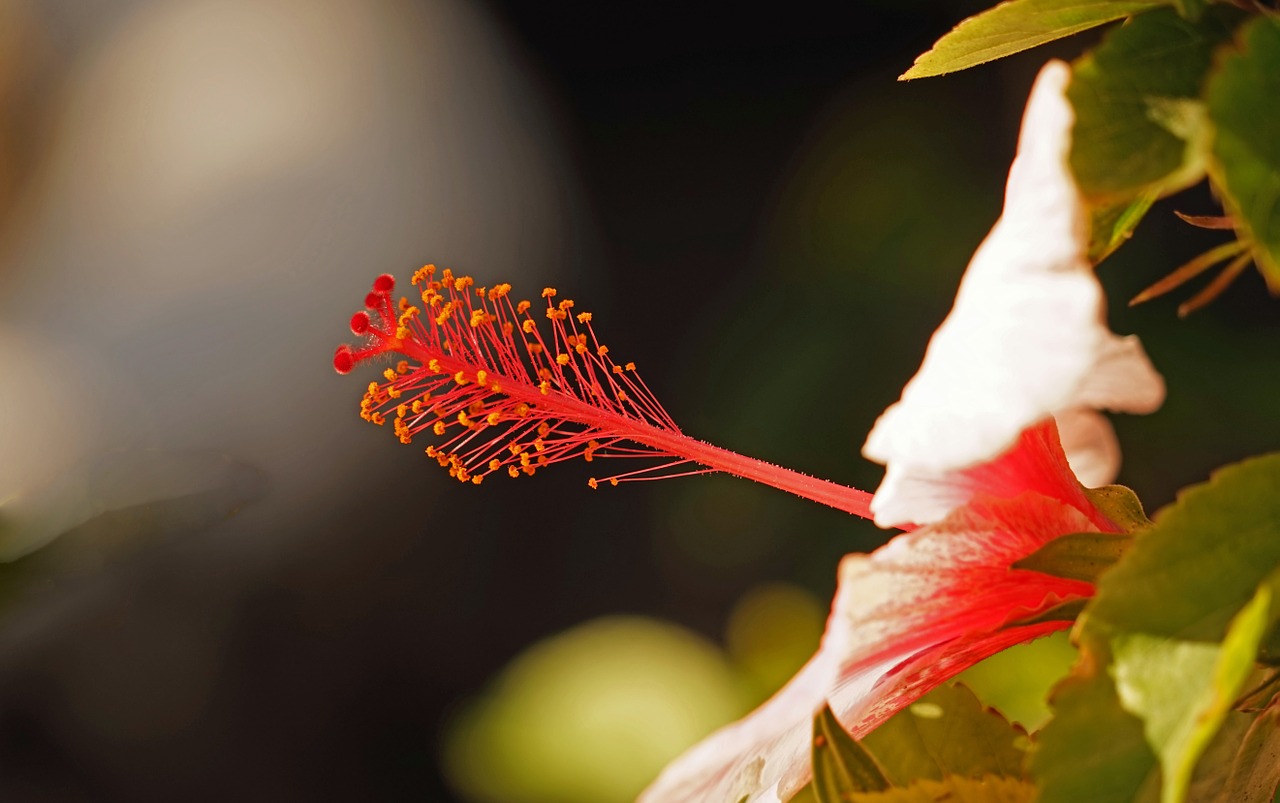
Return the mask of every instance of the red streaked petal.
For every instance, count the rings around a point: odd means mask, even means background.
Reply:
[[[1084,514],[1097,530],[1114,532],[1119,530],[1088,499],[1070,467],[1060,441],[1055,420],[1048,418],[1022,432],[1014,445],[993,460],[961,470],[940,472],[902,471],[890,465],[880,489],[920,514],[927,520],[942,517],[978,496],[985,496],[1008,499],[1030,492],[1051,498],[1070,506]]]
[[[899,536],[872,555],[849,555],[841,562],[839,586],[820,650],[790,683],[749,716],[713,734],[670,765],[641,798],[644,803],[722,800],[790,798],[809,778],[809,732],[812,714],[826,701],[855,736],[863,735],[934,686],[997,651],[1066,626],[1066,622],[1014,627],[1009,625],[1066,601],[1091,596],[1092,585],[1009,568],[1012,564],[1061,534],[1095,530],[1088,518],[1075,507],[1038,494],[1026,493],[1012,499],[978,498],[936,525]]]

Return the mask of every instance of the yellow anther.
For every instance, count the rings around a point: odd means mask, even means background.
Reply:
[[[383,373],[384,377],[389,381],[393,381],[397,378],[397,374],[393,368],[387,368]]]
[[[403,419],[406,415],[409,407],[405,404],[400,404],[397,408],[397,419]]]
[[[415,399],[410,406],[410,411],[416,415],[422,413],[422,399]]]
[[[528,453],[522,452],[519,456],[520,462],[523,467],[527,467],[531,464],[531,460]]]
[[[619,483],[619,480],[616,478],[610,478],[609,482],[610,482],[612,486],[616,487]]]
[[[440,282],[445,285],[452,285],[454,282],[454,274],[450,268],[445,268],[442,272]]]
[[[446,424],[442,421],[438,421],[433,425],[433,430],[436,435],[444,435],[446,431]]]
[[[464,385],[468,383],[467,379],[464,372],[460,370],[454,376],[454,381],[459,385]]]
[[[617,401],[624,402],[628,400],[628,397],[625,391],[619,391],[616,395]]]
[[[428,369],[433,373],[442,373],[443,371],[442,367],[438,359],[433,358],[428,361]]]
[[[634,362],[627,362],[625,365],[625,369],[632,372],[636,370],[636,366]]]
[[[516,405],[515,410],[516,414],[521,417],[525,417],[529,414],[531,409],[529,405],[522,402]]]
[[[544,349],[542,345],[538,343],[531,343],[526,344],[531,355],[537,355],[543,353]]]
[[[558,306],[560,311],[567,311],[575,306],[573,299],[565,299],[560,301]]]
[[[409,369],[409,364],[407,360],[400,360],[395,367],[397,373],[401,375],[408,373]]]
[[[478,486],[482,483],[483,479],[483,475],[476,475],[471,478],[471,483]]]
[[[478,287],[475,292],[477,297],[484,298],[487,291],[487,287]]]
[[[406,431],[399,434],[399,442],[405,445],[410,445],[412,442],[412,436]]]
[[[376,425],[381,426],[385,424],[385,415],[380,412],[376,411],[371,414],[370,420]]]
[[[541,452],[545,451],[545,444],[542,438],[536,438],[533,443],[534,448],[537,452]]]
[[[510,284],[506,283],[500,283],[490,290],[488,294],[488,299],[491,301],[495,301],[507,295],[512,288]]]
[[[526,300],[522,300],[517,304],[516,308],[517,314],[523,314],[527,312],[531,307],[531,302]]]
[[[518,455],[524,451],[525,447],[518,442],[513,441],[508,445],[508,449],[512,455]]]
[[[499,469],[501,465],[501,461],[495,458],[490,461],[489,462],[488,466],[491,471],[495,471]]]
[[[611,371],[615,374],[622,374],[623,370],[622,366],[614,365]]]
[[[398,388],[394,386],[389,386],[386,391],[389,398],[393,399],[397,399],[402,395],[402,391]]]
[[[541,296],[544,298],[550,298],[555,296],[557,292],[555,288],[551,287],[545,287],[542,291]]]
[[[505,337],[511,337],[514,331],[514,324],[508,321],[503,323],[502,328],[502,332]]]
[[[469,287],[474,286],[474,280],[469,276],[461,276],[454,281],[454,289],[459,292],[462,292]]]
[[[538,426],[537,433],[540,437],[545,438],[549,433],[551,428],[549,424],[544,422]]]
[[[608,349],[605,345],[600,345],[597,349],[597,355],[602,357],[608,354]]]
[[[536,332],[536,322],[531,318],[525,320],[522,326],[523,333],[530,334]]]
[[[403,341],[411,339],[411,332],[406,326],[401,325],[397,327],[395,336],[397,340]]]
[[[567,365],[570,361],[570,356],[566,353],[562,353],[556,356],[556,362],[560,365]]]
[[[540,456],[536,459],[539,466],[544,466],[549,464],[548,458],[544,456]]]
[[[367,389],[367,393],[372,396],[376,396],[380,389],[378,382],[370,382]]]
[[[550,383],[545,380],[539,383],[539,388],[542,395],[549,395]]]
[[[598,488],[598,482],[596,478],[593,477],[588,480],[588,484],[590,488],[594,490]]]
[[[495,382],[490,385],[491,392],[495,394],[503,392],[500,383]]]
[[[480,385],[484,385],[487,380],[487,372],[482,369],[477,371],[476,378],[476,383]]]
[[[459,424],[466,428],[470,428],[475,424],[468,416],[466,411],[460,411],[457,415],[457,420]]]
[[[467,410],[468,414],[474,416],[478,415],[484,411],[484,404],[482,400],[477,400],[468,405]]]
[[[589,323],[592,319],[592,314],[589,312],[581,312],[576,316],[579,323]]]
[[[487,423],[491,426],[497,425],[501,420],[501,414],[497,412],[494,412],[489,414],[486,418]]]
[[[513,465],[512,466],[508,466],[507,471],[508,475],[513,478],[517,478],[519,475],[519,469]]]
[[[474,310],[471,316],[470,325],[473,328],[477,328],[482,325],[489,322],[489,314],[483,310]]]
[[[522,467],[522,472],[528,476],[534,476],[536,469],[531,465]]]
[[[429,445],[425,450],[425,454],[430,457],[436,457],[438,452],[437,448],[433,445]]]
[[[557,321],[564,321],[567,317],[567,313],[563,310],[552,307],[548,307],[546,314],[546,318]]]
[[[552,375],[549,368],[540,368],[538,371],[538,375],[539,379],[544,380],[550,380]]]
[[[575,351],[579,354],[584,354],[587,350],[587,346],[583,343],[578,343],[575,347]]]

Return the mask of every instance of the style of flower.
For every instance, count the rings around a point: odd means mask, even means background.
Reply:
[[[862,736],[933,687],[991,654],[1071,624],[1044,614],[1067,602],[1092,596],[1092,584],[1011,567],[1056,537],[1077,532],[1120,532],[1120,528],[1092,503],[1080,483],[1106,484],[1120,461],[1112,430],[1096,409],[1150,412],[1163,400],[1164,386],[1134,338],[1118,338],[1105,327],[1102,293],[1087,259],[1087,217],[1067,164],[1073,113],[1064,93],[1071,74],[1066,64],[1053,61],[1042,70],[1031,93],[1006,191],[1005,212],[970,262],[952,311],[931,340],[922,367],[871,432],[863,454],[886,464],[886,476],[871,505],[878,523],[927,525],[895,538],[870,556],[849,555],[840,564],[838,589],[819,651],[791,681],[755,712],[711,735],[673,762],[641,796],[642,803],[787,800],[808,781],[810,718],[826,702],[854,737]]]
[[[422,307],[403,297],[393,304],[394,277],[378,276],[365,300],[366,310],[355,313],[350,322],[352,332],[367,339],[363,347],[339,346],[332,361],[337,372],[346,374],[359,363],[389,355],[403,357],[383,372],[384,382],[370,382],[361,405],[361,417],[381,427],[389,422],[401,443],[410,444],[421,434],[442,439],[424,450],[458,480],[478,485],[495,472],[513,477],[532,475],[540,468],[579,456],[589,462],[617,458],[658,458],[657,464],[589,480],[590,486],[721,471],[760,482],[868,519],[871,494],[731,452],[684,435],[641,379],[634,363],[617,364],[595,333],[590,312],[576,311],[573,299],[558,300],[554,287],[542,290],[550,332],[539,326],[531,301],[511,301],[509,284],[475,288],[473,279],[428,264],[412,276]]]

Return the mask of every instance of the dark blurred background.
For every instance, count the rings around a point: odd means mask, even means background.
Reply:
[[[913,372],[971,253],[996,218],[1024,95],[1044,58],[1079,54],[1087,36],[944,79],[896,83],[914,56],[983,2],[788,3],[763,12],[730,5],[372,0],[0,0],[0,560],[0,757],[0,800],[426,800],[625,801],[681,747],[763,699],[815,648],[840,555],[884,541],[874,526],[743,481],[707,476],[588,491],[586,466],[570,464],[529,479],[458,488],[431,461],[356,417],[363,378],[334,376],[329,358],[374,275],[436,262],[531,292],[552,283],[590,309],[615,356],[633,360],[687,434],[870,491],[880,470],[857,456],[864,433]],[[1130,245],[1102,267],[1117,331],[1139,333],[1170,384],[1170,402],[1155,416],[1118,420],[1128,482],[1153,509],[1221,463],[1280,446],[1274,347],[1276,309],[1253,274],[1185,323],[1164,300],[1130,311],[1123,300],[1216,240],[1176,222],[1170,211],[1215,212],[1202,188],[1158,207]]]

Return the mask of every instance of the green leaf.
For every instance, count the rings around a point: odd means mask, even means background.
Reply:
[[[1122,561],[1100,579],[1097,595],[1086,614],[1089,626],[1115,634],[1127,632],[1218,643],[1226,635],[1228,623],[1254,596],[1258,588],[1280,564],[1280,452],[1226,466],[1213,474],[1210,481],[1183,491],[1176,502],[1158,513],[1155,525],[1137,540]]]
[[[901,76],[900,81],[935,76],[965,69],[1026,50],[1164,4],[1159,0],[1009,0],[963,21],[936,42],[930,50],[918,57],[912,67]]]
[[[1227,55],[1207,89],[1208,115],[1214,128],[1210,169],[1228,210],[1236,220],[1242,232],[1255,246],[1255,260],[1273,294],[1280,294],[1280,115],[1275,111],[1280,92],[1280,20],[1262,14],[1242,29],[1239,39],[1239,49]]]
[[[1022,777],[1028,739],[1024,729],[1008,722],[999,712],[986,708],[966,686],[955,684],[940,686],[888,720],[862,740],[862,744],[877,760],[890,782],[897,786],[904,786],[920,779],[940,780],[948,776],[978,777],[988,775]]]
[[[1117,565],[1099,578],[1097,594],[1077,626],[1083,658],[1055,699],[1056,719],[1044,730],[1031,769],[1044,788],[1043,803],[1144,799],[1183,800],[1199,756],[1217,733],[1245,680],[1253,672],[1258,645],[1278,615],[1272,603],[1280,578],[1280,455],[1273,454],[1223,468],[1204,484],[1183,492],[1176,503],[1157,514],[1156,523],[1138,538]]]
[[[889,783],[873,757],[847,733],[828,706],[824,705],[823,710],[814,716],[812,749],[813,791],[819,803],[845,803],[853,792],[876,791],[888,788]]]
[[[1141,194],[1134,200],[1094,207],[1091,211],[1091,222],[1088,258],[1095,265],[1104,260],[1126,242],[1158,197],[1158,192],[1150,191]]]
[[[1159,781],[1157,758],[1144,737],[1142,721],[1121,706],[1113,681],[1106,671],[1110,656],[1104,643],[1091,640],[1081,644],[1081,659],[1071,675],[1054,691],[1051,702],[1055,712],[1054,719],[1038,734],[1037,745],[1030,762],[1031,775],[1041,787],[1040,803],[1128,803],[1148,799]]]
[[[1036,571],[1058,577],[1095,582],[1101,573],[1115,564],[1132,542],[1133,538],[1107,533],[1081,533],[1067,535],[1054,539],[1029,556],[1015,563],[1012,568]]]
[[[1029,782],[1015,778],[989,776],[980,778],[950,777],[942,781],[923,780],[904,788],[896,788],[877,793],[863,793],[851,795],[848,799],[851,803],[963,803],[1033,803],[1036,799],[1036,787]]]
[[[1076,62],[1068,94],[1076,113],[1071,164],[1082,191],[1092,202],[1121,203],[1146,195],[1165,195],[1199,181],[1203,175],[1206,132],[1201,92],[1216,47],[1228,39],[1243,14],[1236,9],[1215,5],[1194,24],[1170,9],[1159,9],[1141,15],[1110,32],[1099,47]]]
[[[1175,803],[1184,800],[1197,760],[1226,717],[1235,698],[1252,671],[1259,641],[1269,621],[1271,590],[1264,584],[1254,598],[1235,619],[1221,645],[1176,640],[1143,634],[1125,634],[1114,639],[1115,663],[1113,672],[1118,694],[1125,708],[1143,718],[1147,742],[1157,751],[1163,768],[1162,802]]]

